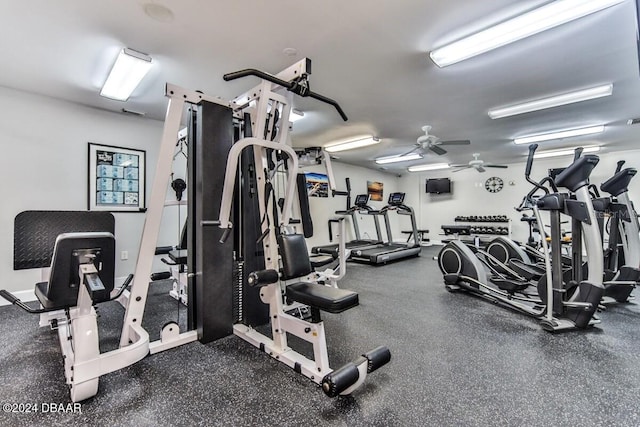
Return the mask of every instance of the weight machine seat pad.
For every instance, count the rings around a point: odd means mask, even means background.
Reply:
[[[337,258],[332,255],[319,254],[315,254],[309,257],[310,261],[312,267],[315,268],[321,267],[331,263]]]
[[[356,306],[359,304],[358,294],[355,292],[313,283],[304,282],[292,283],[286,287],[286,297],[292,300],[329,313],[340,313]]]
[[[76,304],[75,300],[67,302],[69,304],[56,304],[56,302],[51,300],[47,298],[46,294],[47,290],[48,282],[40,282],[35,284],[35,294],[38,300],[43,307],[48,310],[54,310],[68,308]]]
[[[169,257],[177,264],[182,265],[186,265],[187,263],[187,258],[188,254],[186,249],[179,249],[177,250],[173,250],[168,253]]]

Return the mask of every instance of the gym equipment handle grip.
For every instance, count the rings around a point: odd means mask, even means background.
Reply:
[[[232,229],[230,228],[226,228],[228,229],[225,229],[219,241],[219,243],[225,243],[227,240],[230,234]]]
[[[533,161],[534,154],[537,148],[538,148],[538,144],[531,144],[529,147],[529,152],[526,165],[525,176],[529,177],[531,172]]]
[[[49,310],[43,309],[34,309],[28,306],[19,299],[9,292],[5,290],[0,290],[0,296],[8,301],[12,304],[17,306],[26,311],[33,314],[38,314],[43,313],[47,311],[52,311],[50,308]]]
[[[623,165],[625,164],[625,160],[621,160],[617,162],[617,165],[615,173],[617,173],[621,171]]]
[[[112,301],[118,299],[130,285],[134,277],[134,274],[129,274],[124,282],[120,288],[119,292],[115,295],[109,298],[109,301]]]
[[[287,82],[265,72],[255,69],[244,69],[223,75],[224,81],[229,81],[249,76],[255,76],[281,86],[303,97],[310,97],[331,105],[335,107],[337,111],[344,121],[348,120],[346,115],[338,103],[334,100],[317,93],[315,93],[309,90],[296,90],[297,86],[297,82]]]
[[[582,154],[582,153],[584,149],[583,147],[577,147],[574,151],[574,161],[578,160]]]
[[[0,290],[0,296],[12,304],[14,304],[19,301],[21,301],[19,299],[9,292],[3,289],[4,290]]]

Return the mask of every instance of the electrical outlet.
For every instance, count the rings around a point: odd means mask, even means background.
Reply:
[[[121,251],[121,260],[127,260],[128,258],[128,251]]]

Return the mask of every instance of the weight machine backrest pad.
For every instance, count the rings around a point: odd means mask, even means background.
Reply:
[[[111,212],[65,211],[24,211],[16,216],[14,222],[14,270],[50,267],[54,248],[58,235],[65,233],[80,232],[108,232],[115,235],[115,220]]]
[[[297,184],[298,197],[304,236],[306,238],[312,237],[314,232],[312,218],[310,213],[309,198],[308,199],[307,184],[306,177],[304,173],[298,173],[297,176],[296,186]]]
[[[184,224],[181,232],[181,236],[180,243],[178,249],[182,249],[186,250],[188,245],[187,241],[188,235],[187,229],[187,225],[188,217]]]
[[[115,239],[112,233],[97,232],[99,233],[67,233],[59,235],[56,240],[52,261],[50,278],[43,295],[54,305],[58,307],[74,307],[77,303],[78,289],[82,286],[78,272],[79,265],[73,253],[83,250],[91,250],[95,253],[99,252],[99,259],[97,259],[101,265],[99,276],[104,286],[105,290],[94,296],[93,302],[98,303],[108,300],[114,287],[115,267]]]
[[[311,265],[305,240],[303,235],[299,234],[294,234],[286,235],[282,234],[277,238],[283,265],[283,278],[286,280],[306,276],[313,271]]]

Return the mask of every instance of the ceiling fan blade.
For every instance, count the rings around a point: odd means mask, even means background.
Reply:
[[[446,141],[442,141],[438,144],[441,145],[470,145],[472,141],[468,140],[448,140]]]
[[[480,165],[476,167],[476,169],[478,172],[482,173],[486,171],[482,165]]]
[[[418,145],[411,149],[411,150],[400,155],[397,157],[400,157],[408,155],[422,148],[422,147]]]
[[[430,145],[428,148],[432,151],[439,155],[442,155],[447,153],[447,151],[437,145]]]
[[[488,164],[485,164],[484,167],[497,168],[508,168],[508,166],[506,165]]]
[[[467,169],[471,168],[473,166],[467,165],[453,165],[452,168],[457,168],[455,167],[459,168],[451,171],[453,172],[458,172]]]

